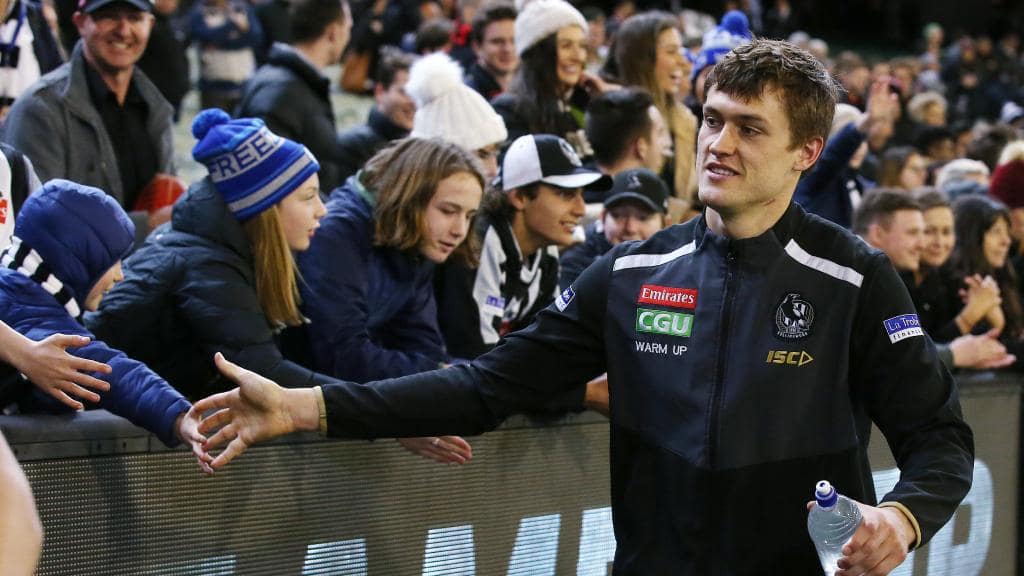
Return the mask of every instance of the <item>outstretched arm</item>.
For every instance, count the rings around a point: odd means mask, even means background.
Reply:
[[[99,402],[99,395],[87,388],[105,392],[110,389],[108,383],[92,376],[88,372],[110,374],[111,369],[109,365],[85,358],[78,357],[65,352],[68,347],[82,347],[91,341],[88,337],[77,335],[54,334],[40,341],[34,341],[22,335],[4,323],[0,321],[0,359],[13,366],[39,388],[64,404],[76,410],[83,410],[83,405],[78,399]]]
[[[226,360],[222,354],[216,353],[215,364],[224,375],[239,386],[235,389],[200,400],[193,407],[194,412],[201,414],[213,409],[217,411],[202,419],[198,429],[200,433],[209,435],[211,431],[219,430],[205,442],[205,450],[209,451],[224,446],[223,450],[211,463],[212,469],[219,469],[241,454],[251,445],[297,431],[312,431],[318,429],[323,401],[318,388],[284,389],[272,381]]]

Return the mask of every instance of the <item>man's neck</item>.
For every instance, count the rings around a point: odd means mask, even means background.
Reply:
[[[507,91],[514,73],[512,72],[500,72],[490,67],[481,59],[478,64],[491,75],[499,85],[503,91]]]
[[[131,83],[134,66],[127,69],[114,71],[106,70],[101,67],[97,66],[87,51],[84,51],[83,54],[86,60],[86,64],[92,68],[98,75],[115,96],[118,104],[123,105],[129,88]]]
[[[332,63],[329,52],[326,46],[322,43],[314,41],[309,43],[293,44],[294,49],[308,60],[320,72]]]
[[[521,212],[517,212],[513,217],[511,224],[512,231],[520,250],[523,260],[526,261],[530,260],[538,250],[542,247],[541,243],[527,227],[523,216]]]
[[[627,170],[645,167],[640,161],[632,158],[627,158],[610,165],[606,165],[598,163],[597,167],[600,172],[607,175],[612,176]]]
[[[737,210],[727,210],[719,211],[709,206],[706,210],[706,219],[708,226],[714,233],[734,239],[745,239],[759,236],[774,226],[781,218],[790,204],[791,194],[776,197],[755,207],[747,207]]]

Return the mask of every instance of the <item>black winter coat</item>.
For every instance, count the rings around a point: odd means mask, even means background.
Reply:
[[[339,175],[339,148],[333,109],[329,96],[329,80],[296,53],[292,47],[282,44],[274,44],[271,48],[267,63],[259,68],[246,85],[240,102],[235,112],[235,117],[256,117],[264,120],[270,130],[276,134],[305,145],[320,163],[319,179],[321,190],[329,191],[342,184],[344,179]]]
[[[142,247],[124,262],[124,280],[104,296],[99,312],[88,315],[85,322],[98,338],[149,366],[187,396],[194,398],[229,389],[235,385],[221,377],[213,363],[213,353],[220,351],[225,357],[286,387],[307,387],[333,380],[283,359],[274,339],[274,333],[261,308],[255,289],[255,274],[249,242],[240,223],[229,212],[222,198],[207,179],[194,184],[175,205],[171,224],[157,228]]]

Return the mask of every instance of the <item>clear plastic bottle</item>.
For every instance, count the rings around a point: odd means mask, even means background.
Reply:
[[[839,494],[827,480],[816,483],[815,492],[816,503],[809,513],[807,522],[808,532],[816,548],[821,563],[826,576],[832,576],[838,570],[837,561],[843,556],[842,548],[852,537],[862,521],[862,516],[855,502]]]

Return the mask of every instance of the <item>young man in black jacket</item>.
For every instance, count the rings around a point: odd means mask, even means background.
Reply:
[[[325,193],[342,184],[341,149],[336,128],[333,108],[329,96],[330,80],[322,75],[325,68],[340,61],[341,55],[349,40],[352,18],[346,0],[293,0],[290,9],[290,25],[292,44],[276,43],[271,47],[267,61],[247,83],[235,116],[261,118],[272,132],[306,146],[320,163],[320,187]]]
[[[837,562],[841,574],[887,574],[947,522],[972,485],[973,435],[961,416],[956,385],[922,332],[907,291],[886,256],[840,228],[805,212],[791,200],[798,179],[820,156],[838,93],[833,79],[812,55],[788,43],[759,39],[733,50],[710,73],[697,155],[703,216],[658,233],[645,242],[621,244],[588,269],[523,331],[506,336],[504,344],[467,366],[362,385],[340,382],[309,390],[284,390],[256,376],[233,371],[242,388],[200,401],[196,409],[227,408],[207,418],[203,430],[231,423],[209,440],[208,449],[228,444],[213,466],[223,465],[252,443],[300,428],[349,437],[477,432],[493,428],[507,415],[531,407],[607,369],[610,391],[612,508],[616,540],[615,574],[820,574],[821,567],[806,531],[806,504],[816,481],[826,477],[859,504],[864,519]],[[884,433],[901,471],[899,481],[878,506],[866,452],[873,422]]]

